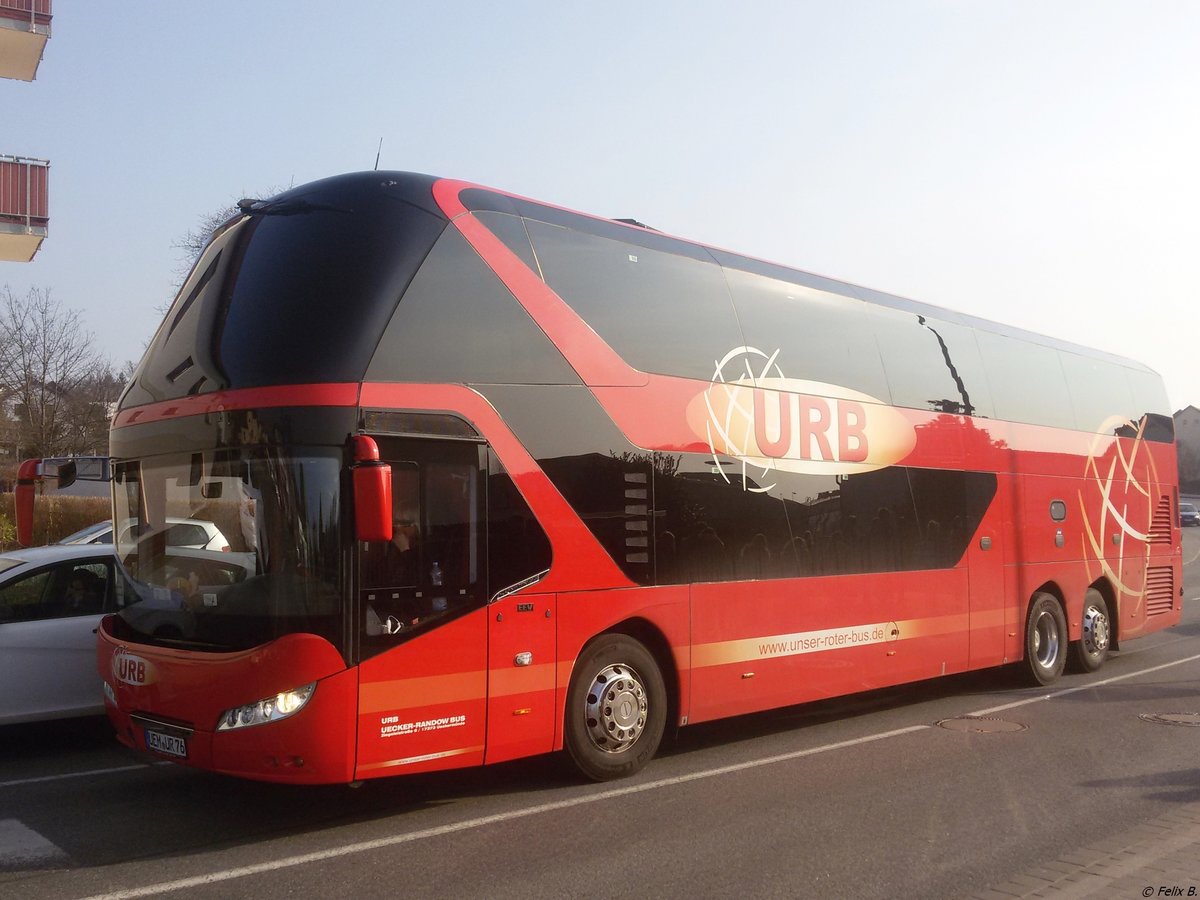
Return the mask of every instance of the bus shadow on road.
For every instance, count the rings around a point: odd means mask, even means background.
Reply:
[[[884,688],[696,725],[684,727],[659,756],[679,756],[720,746],[745,742],[856,718],[958,697],[986,696],[993,697],[998,693],[1030,687],[1014,666],[941,677],[925,681]],[[929,725],[944,714],[939,713],[930,717]]]
[[[0,726],[0,771],[10,772],[12,765],[27,760],[46,761],[60,755],[77,755],[81,753],[117,747],[111,725],[103,715],[54,721],[11,724]]]

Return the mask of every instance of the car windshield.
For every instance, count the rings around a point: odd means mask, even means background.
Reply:
[[[133,586],[135,599],[119,613],[129,640],[219,652],[251,648],[288,633],[303,632],[323,635],[341,649],[339,472],[341,456],[336,451],[308,449],[285,455],[276,450],[250,449],[164,456],[117,463],[114,472],[114,506],[118,520],[133,523],[117,536],[116,553]],[[226,539],[228,550],[177,546],[171,539],[183,519],[214,526]]]

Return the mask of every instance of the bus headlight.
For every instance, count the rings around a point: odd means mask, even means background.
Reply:
[[[316,683],[314,682],[247,705],[227,710],[221,714],[217,730],[224,731],[274,722],[293,715],[305,706],[315,691]]]

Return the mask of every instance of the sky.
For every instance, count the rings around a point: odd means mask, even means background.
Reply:
[[[665,232],[1135,358],[1162,373],[1173,410],[1200,402],[1200,4],[1186,0],[787,0],[783,2],[538,2],[234,0],[182,3],[153,0],[54,0],[52,34],[34,83],[0,80],[0,153],[50,160],[50,233],[33,263],[0,262],[0,283],[19,295],[38,287],[81,315],[99,350],[118,366],[140,358],[188,263],[177,245],[208,216],[234,201],[345,172],[378,167],[459,178],[598,215],[635,218]]]

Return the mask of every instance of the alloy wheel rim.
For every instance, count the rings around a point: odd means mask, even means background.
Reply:
[[[1044,668],[1052,668],[1058,656],[1060,639],[1058,627],[1053,615],[1048,611],[1044,611],[1039,615],[1035,625],[1033,639],[1033,651],[1039,665]]]
[[[1108,618],[1097,606],[1092,605],[1087,608],[1083,617],[1082,634],[1085,648],[1089,654],[1099,654],[1108,648],[1110,640],[1110,628]]]
[[[648,714],[648,701],[646,689],[638,673],[628,665],[616,663],[606,666],[594,677],[585,697],[585,719],[587,734],[595,748],[607,753],[621,753],[633,745],[645,730]]]

